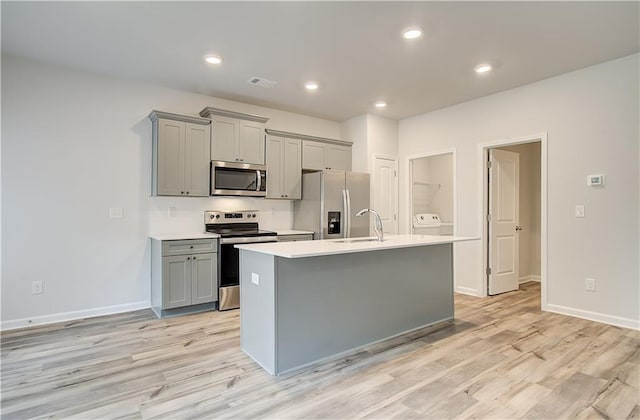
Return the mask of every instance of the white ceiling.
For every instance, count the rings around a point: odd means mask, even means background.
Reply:
[[[639,51],[639,2],[12,2],[2,1],[2,52],[113,76],[140,80],[159,85],[341,121],[367,112],[398,119],[426,112],[630,54]],[[247,80],[256,75],[279,82],[271,90],[249,85]],[[420,25],[424,31],[423,37],[410,41],[401,38],[403,28]],[[203,62],[203,55],[215,52],[225,59],[219,68]],[[477,64],[489,61],[495,66],[491,74],[479,75],[472,70]],[[307,80],[319,81],[320,89],[311,94],[302,87]],[[387,100],[388,108],[379,111],[372,106],[376,100]]]

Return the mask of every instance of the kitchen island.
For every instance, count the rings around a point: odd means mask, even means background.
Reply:
[[[453,243],[477,239],[451,236],[399,235],[387,237],[382,243],[370,238],[235,245],[240,249],[241,348],[272,375],[280,375],[339,355],[367,345],[439,322],[453,319]]]

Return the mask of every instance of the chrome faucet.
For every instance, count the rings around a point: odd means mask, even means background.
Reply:
[[[363,215],[368,212],[374,216],[374,230],[377,236],[377,240],[380,242],[384,241],[383,234],[383,226],[381,218],[378,212],[372,209],[366,208],[356,213],[356,216],[359,217]]]

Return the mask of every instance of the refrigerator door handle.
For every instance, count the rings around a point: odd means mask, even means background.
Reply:
[[[346,193],[346,204],[347,202],[346,216],[348,223],[346,229],[346,236],[347,238],[351,238],[351,219],[352,215],[351,210],[351,205],[350,192],[347,188]]]

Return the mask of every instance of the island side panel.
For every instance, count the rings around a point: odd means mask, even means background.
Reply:
[[[272,375],[276,374],[275,355],[275,321],[274,256],[240,249],[240,319],[241,349]]]
[[[276,309],[277,335],[276,342],[277,374],[284,373],[343,352],[424,326],[454,318],[453,293],[452,244],[443,244],[408,248],[293,259],[277,257]]]

